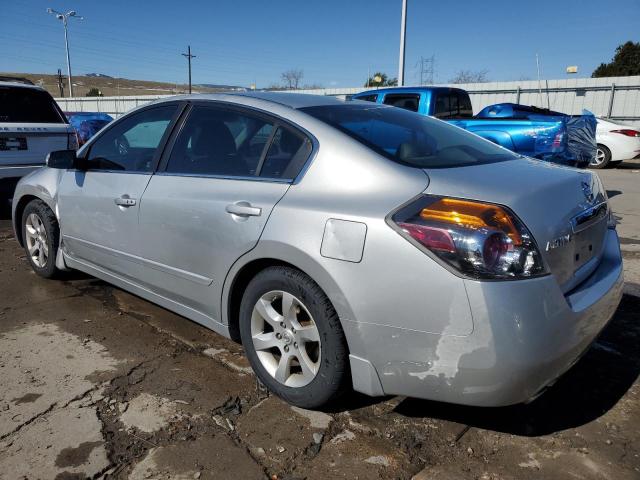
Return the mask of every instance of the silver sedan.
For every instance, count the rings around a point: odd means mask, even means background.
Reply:
[[[397,394],[471,405],[496,406],[531,401],[576,362],[611,318],[621,298],[623,279],[619,243],[604,189],[597,175],[524,158],[446,123],[389,106],[297,94],[255,93],[172,97],[139,108],[112,123],[80,150],[51,152],[47,167],[21,180],[12,204],[15,233],[36,273],[50,278],[69,268],[85,271],[241,342],[258,378],[271,390],[292,404],[312,408],[334,401],[349,388],[374,396]]]

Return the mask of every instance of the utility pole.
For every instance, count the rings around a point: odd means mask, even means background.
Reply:
[[[191,54],[190,46],[188,46],[188,50],[186,54],[182,52],[182,55],[188,59],[188,68],[189,88],[189,94],[193,93],[192,92],[192,88],[191,69],[191,59],[196,57],[197,56]]]
[[[64,85],[62,77],[61,69],[58,69],[57,77],[58,85],[60,93],[60,97],[63,98],[64,96]]]
[[[538,101],[541,106],[542,104],[542,99],[541,101],[542,93],[541,82],[540,65],[539,56],[536,52],[536,65],[537,71],[538,91]]]
[[[401,30],[400,44],[399,61],[398,86],[404,86],[404,77],[405,49],[406,26],[407,6],[407,0],[402,0]]]
[[[55,17],[63,22],[64,29],[65,43],[67,65],[68,73],[69,93],[70,97],[73,97],[73,89],[71,69],[69,48],[68,37],[68,19],[71,17],[75,18],[79,20],[83,20],[83,17],[77,15],[76,11],[72,10],[64,14],[48,7],[47,12],[48,13],[56,16]]]

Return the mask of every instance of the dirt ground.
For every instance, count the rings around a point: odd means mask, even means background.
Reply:
[[[465,407],[398,397],[371,399],[354,393],[334,411],[323,413],[292,408],[263,390],[256,381],[239,346],[187,320],[93,278],[77,273],[62,281],[45,281],[32,273],[12,234],[6,211],[0,222],[0,479],[77,479],[81,478],[182,479],[234,478],[243,479],[413,479],[424,480],[479,479],[640,479],[640,323],[640,228],[637,207],[640,203],[640,173],[635,165],[601,174],[619,216],[628,284],[625,296],[612,322],[585,356],[547,392],[532,404],[494,409]]]

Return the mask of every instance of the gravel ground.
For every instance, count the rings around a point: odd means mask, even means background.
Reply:
[[[426,480],[469,479],[640,479],[639,323],[640,290],[640,174],[635,163],[600,173],[621,222],[619,230],[623,245],[627,283],[625,296],[612,322],[591,349],[555,386],[530,405],[491,409],[465,407],[399,397],[373,399],[353,394],[337,410],[324,413],[291,408],[262,389],[251,373],[241,347],[185,319],[95,279],[76,273],[61,281],[46,281],[32,274],[14,238],[5,211],[0,224],[0,479],[51,479],[106,478],[158,479],[227,478],[258,479],[393,478]]]

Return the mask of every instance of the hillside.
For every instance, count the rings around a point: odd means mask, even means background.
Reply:
[[[101,91],[104,96],[131,95],[154,95],[187,93],[189,85],[142,80],[137,80],[109,77],[105,75],[91,74],[85,75],[73,76],[74,90],[74,96],[79,97],[84,96],[92,88],[96,88]],[[0,75],[11,76],[26,78],[35,84],[43,87],[56,98],[60,96],[57,75],[25,73],[2,73]],[[210,85],[193,85],[194,94],[227,90],[234,87]],[[68,85],[67,78],[63,74],[64,88],[64,95],[68,97]]]

